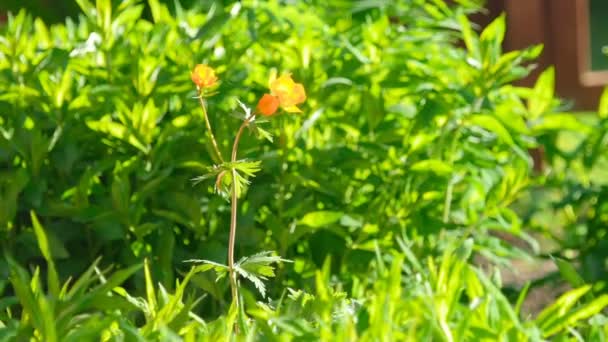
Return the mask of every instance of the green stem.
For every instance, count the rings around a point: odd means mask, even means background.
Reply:
[[[217,157],[220,163],[224,163],[224,161],[221,154],[216,140],[211,127],[205,103],[200,89],[199,88],[198,95],[199,100],[203,113],[203,115],[207,130],[210,139]]]
[[[283,226],[290,226],[285,224],[284,209],[284,195],[286,186],[285,181],[286,167],[285,167],[288,150],[287,146],[286,123],[283,117],[279,117],[280,127],[280,135],[279,142],[281,151],[280,156],[280,168],[279,183],[277,202],[277,214],[280,224]],[[286,255],[287,249],[288,248],[289,234],[290,229],[283,229],[279,239],[279,255]],[[277,272],[276,279],[281,279],[283,274],[284,268],[279,268]]]
[[[236,235],[237,221],[238,197],[236,184],[237,180],[237,173],[234,167],[232,169],[231,206],[231,217],[228,248],[228,264],[232,296],[238,308],[239,304],[238,299],[238,291],[236,275],[234,267],[234,252]],[[252,115],[244,121],[240,127],[235,138],[232,151],[231,162],[235,164],[237,157],[238,145],[245,127],[249,125],[254,116]]]

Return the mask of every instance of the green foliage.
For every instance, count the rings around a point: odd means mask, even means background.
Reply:
[[[605,282],[608,275],[606,246],[606,217],[608,181],[605,171],[607,159],[606,151],[608,124],[605,113],[608,100],[608,92],[604,91],[601,97],[597,116],[581,113],[577,118],[560,114],[541,125],[539,132],[544,143],[546,154],[551,166],[534,190],[533,197],[545,196],[550,199],[530,206],[528,213],[530,225],[547,233],[558,246],[554,254],[560,257],[557,261],[560,271],[573,286],[580,286],[585,282],[603,281],[598,286],[605,293]],[[550,225],[543,225],[548,215],[558,218]]]
[[[504,15],[479,32],[467,17],[480,9],[480,1],[394,1],[207,2],[194,8],[155,1],[77,0],[81,16],[51,27],[23,11],[11,15],[0,31],[0,238],[4,253],[0,281],[0,340],[214,340],[489,340],[607,340],[606,317],[600,312],[608,304],[600,286],[592,286],[605,258],[605,185],[602,181],[607,128],[605,95],[596,122],[589,123],[568,114],[553,92],[554,70],[546,69],[532,89],[510,85],[527,74],[542,47],[504,53],[501,48],[506,28]],[[546,211],[559,212],[566,224],[556,264],[572,288],[537,315],[520,312],[529,287],[507,297],[498,271],[483,270],[472,261],[481,256],[500,266],[530,254],[499,238],[497,232],[522,238],[538,253],[530,228],[552,234],[563,228],[537,221]],[[216,95],[207,98],[210,118],[222,155],[228,155],[243,115],[266,92],[269,74],[290,72],[307,90],[304,113],[254,121],[241,139],[239,161],[217,163],[189,71],[200,62],[216,68],[220,82]],[[213,192],[228,192],[232,176],[235,169],[240,200],[237,255],[241,258],[233,270],[224,265],[231,205]],[[545,145],[551,173],[535,176],[527,150]],[[229,305],[228,272],[238,272],[243,306]],[[578,142],[573,150],[563,149],[560,136],[575,131]],[[536,201],[543,190],[556,196]],[[144,5],[150,9],[149,19],[144,18]]]

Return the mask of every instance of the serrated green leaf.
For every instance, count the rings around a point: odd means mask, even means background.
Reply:
[[[254,176],[255,174],[261,170],[261,161],[237,160],[239,161],[228,163],[228,169],[233,168],[241,172],[250,177]]]
[[[185,262],[199,263],[202,265],[198,265],[191,271],[194,274],[204,272],[211,270],[215,271],[217,275],[216,281],[224,277],[228,272],[228,266],[211,261],[207,260],[199,259],[191,259],[183,261]]]
[[[283,262],[291,262],[290,260],[284,259],[278,256],[274,255],[272,251],[264,251],[251,256],[241,258],[235,265],[235,270],[239,274],[253,283],[263,297],[265,297],[266,290],[263,281],[268,279],[268,277],[273,277],[275,276],[273,264],[277,264]]]
[[[274,268],[269,265],[276,264],[283,262],[291,262],[290,260],[284,259],[279,256],[273,255],[273,251],[264,251],[251,256],[241,258],[236,264],[247,271],[257,275],[265,276],[270,277],[274,277]]]
[[[261,276],[257,276],[253,274],[242,268],[235,265],[235,266],[234,270],[240,275],[246,279],[252,282],[258,291],[259,291],[263,298],[265,298],[266,290],[265,284],[264,283],[262,279],[266,280],[267,278]]]

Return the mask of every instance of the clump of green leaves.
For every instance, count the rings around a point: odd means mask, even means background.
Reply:
[[[592,285],[604,242],[601,172],[606,106],[602,104],[599,121],[590,123],[574,118],[554,96],[554,71],[548,68],[531,89],[510,84],[527,74],[541,47],[503,53],[501,47],[506,28],[504,16],[480,31],[466,18],[481,8],[478,1],[324,2],[213,2],[193,8],[156,1],[77,0],[82,15],[52,27],[22,11],[11,15],[0,29],[0,236],[5,255],[0,263],[0,276],[0,332],[3,338],[51,341],[55,339],[225,340],[233,337],[235,324],[239,325],[239,338],[322,340],[393,338],[419,340],[576,339],[606,341],[605,296]],[[252,104],[267,88],[267,76],[273,68],[292,71],[294,79],[305,84],[308,98],[302,116],[282,116],[244,136],[238,161],[218,164],[188,72],[199,62],[215,66],[222,81],[214,97],[208,99],[218,151],[227,156],[242,119],[225,114],[240,111],[236,98]],[[495,264],[508,264],[513,257],[530,257],[541,248],[531,236],[530,226],[554,233],[541,218],[548,208],[561,214],[569,235],[559,238],[560,273],[574,287],[538,314],[524,315],[520,310],[528,288],[515,289],[515,296],[506,296],[498,272],[484,273],[470,261],[481,255]],[[229,305],[230,288],[223,264],[227,249],[230,203],[213,192],[226,190],[235,168],[241,176],[238,255],[254,255],[235,263],[242,279],[242,306]],[[545,145],[552,174],[534,175],[527,149]],[[534,198],[538,184],[556,189],[554,205]],[[528,253],[496,236],[496,232],[518,236],[532,247]],[[561,137],[573,130],[580,142],[575,149],[563,148]],[[221,182],[205,181],[193,188],[191,178],[206,174],[213,179],[225,171]],[[294,260],[288,267],[275,265],[283,258]],[[192,267],[191,259],[208,260]],[[119,271],[104,273],[113,264]],[[252,143],[252,138],[275,138]],[[244,181],[255,174],[255,182]]]
[[[541,126],[547,164],[542,178],[531,194],[528,212],[529,225],[546,234],[555,244],[552,254],[556,259],[560,274],[573,286],[580,286],[587,282],[602,281],[600,287],[605,293],[605,283],[608,272],[605,262],[608,258],[606,252],[605,225],[606,195],[608,180],[605,175],[606,155],[605,150],[608,131],[608,91],[603,92],[597,113],[578,113],[575,117],[561,113],[548,118]],[[547,86],[552,87],[552,78]]]

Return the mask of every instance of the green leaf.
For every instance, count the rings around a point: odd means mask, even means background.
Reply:
[[[160,23],[166,20],[167,17],[170,17],[169,12],[165,4],[163,4],[158,0],[148,0],[148,4],[151,12],[154,23]]]
[[[96,0],[96,9],[97,23],[98,27],[102,29],[102,31],[106,37],[110,37],[111,30],[112,14],[112,5],[111,0]]]
[[[534,87],[531,95],[528,99],[528,108],[530,119],[535,119],[548,112],[551,108],[554,98],[555,71],[553,67],[548,67],[539,77]]]
[[[235,264],[235,268],[236,272],[253,283],[263,297],[265,297],[266,289],[263,280],[267,280],[269,276],[270,278],[275,276],[273,264],[277,264],[283,262],[291,262],[290,260],[284,259],[278,256],[274,255],[272,251],[264,251],[248,257],[244,257]]]
[[[122,141],[126,142],[134,147],[138,149],[145,154],[148,154],[150,151],[150,147],[145,145],[136,137],[134,133],[125,126],[117,122],[113,122],[109,116],[106,116],[101,119],[102,120],[96,121],[91,120],[86,122],[87,126],[92,130],[108,134],[113,137]]]
[[[196,35],[193,40],[198,41],[212,41],[212,39],[215,35],[220,33],[222,28],[230,21],[231,17],[230,13],[220,13],[216,14],[211,12],[207,14],[208,18],[206,22],[199,29]]]
[[[51,250],[47,236],[34,211],[30,211],[31,220],[39,247],[47,263],[48,267],[48,284],[50,293],[54,296],[58,296],[60,292],[60,286],[58,274],[51,254]]]
[[[175,253],[176,239],[172,230],[168,229],[168,227],[161,227],[159,230],[159,237],[157,250],[159,250],[158,254],[158,263],[161,274],[162,283],[168,285],[175,282],[174,275],[174,265],[173,260]]]
[[[141,268],[143,264],[137,264],[124,269],[123,269],[114,273],[106,280],[102,278],[102,283],[91,290],[79,296],[72,299],[61,311],[58,315],[57,319],[58,325],[66,325],[74,316],[81,312],[95,307],[96,303],[109,296],[113,288],[121,284],[125,281]]]
[[[122,221],[128,226],[130,222],[129,212],[131,203],[131,187],[130,180],[128,176],[128,170],[118,161],[117,161],[113,171],[113,177],[110,190],[112,200],[112,204],[114,208],[121,216]]]
[[[477,63],[481,63],[481,54],[479,46],[479,41],[477,36],[473,30],[470,22],[468,18],[463,14],[458,15],[458,19],[462,33],[462,37],[470,57],[477,61]]]
[[[275,264],[282,262],[293,262],[290,260],[284,259],[279,256],[273,255],[274,252],[270,251],[264,251],[255,254],[251,256],[241,258],[236,264],[240,267],[256,275],[270,277],[274,277],[275,275],[273,269],[270,265]]]
[[[573,311],[570,311],[557,319],[549,321],[549,323],[543,326],[543,337],[548,337],[574,326],[580,321],[588,318],[599,313],[608,306],[608,295],[604,294],[591,302]]]
[[[145,285],[146,291],[146,297],[149,309],[152,314],[156,313],[158,306],[155,293],[155,289],[154,284],[150,271],[148,259],[145,259],[144,264]]]
[[[501,122],[492,115],[472,115],[467,118],[467,122],[472,125],[481,127],[495,134],[500,140],[508,145],[513,145],[514,142],[511,135]]]
[[[85,15],[89,16],[93,15],[96,11],[95,8],[89,0],[75,0],[76,2],[79,6],[82,11]]]
[[[261,276],[257,276],[240,267],[236,266],[235,267],[235,271],[240,275],[246,279],[252,282],[263,298],[265,298],[266,290],[265,284],[264,284],[263,280],[265,280],[268,278]]]
[[[598,112],[598,116],[603,119],[608,118],[608,87],[605,87],[600,98]]]
[[[546,308],[537,316],[536,321],[538,325],[542,328],[548,327],[563,316],[566,315],[579,299],[591,290],[591,285],[586,285],[567,292],[561,296],[551,305]]]
[[[66,299],[70,299],[76,297],[78,297],[88,290],[90,285],[95,281],[97,277],[95,274],[98,265],[101,260],[101,257],[98,257],[87,269],[74,283],[64,297]]]
[[[406,258],[413,267],[416,272],[420,272],[423,270],[422,265],[416,256],[413,252],[410,247],[411,243],[409,241],[403,240],[407,237],[397,237],[397,241],[399,246],[400,246],[401,250]]]
[[[585,281],[583,279],[578,273],[573,265],[569,262],[563,259],[559,258],[552,258],[558,268],[559,271],[563,278],[569,282],[575,289],[584,285],[585,285]]]
[[[298,223],[304,225],[315,228],[319,228],[328,226],[337,222],[341,219],[344,214],[342,212],[330,211],[316,211],[314,212],[310,212],[300,219]]]
[[[483,58],[484,66],[491,66],[499,60],[501,53],[501,49],[505,34],[506,29],[505,24],[505,15],[503,13],[485,28],[480,36],[480,41],[484,54]]]
[[[515,312],[519,315],[521,315],[521,309],[531,286],[531,282],[528,281],[523,288],[523,289],[520,290],[520,294],[518,296],[515,307]]]
[[[58,109],[62,107],[66,99],[69,95],[72,86],[73,80],[72,73],[70,69],[66,69],[68,70],[64,70],[61,80],[56,90],[55,95],[55,105]]]
[[[367,64],[371,62],[370,59],[363,54],[362,51],[353,45],[351,43],[347,38],[343,36],[342,38],[342,42],[348,51],[362,64]]]
[[[48,319],[42,315],[44,310],[40,307],[40,302],[46,299],[44,295],[33,291],[29,284],[31,280],[26,270],[16,263],[12,258],[7,256],[6,259],[9,265],[10,270],[10,274],[9,278],[16,296],[19,300],[22,309],[31,319],[33,327],[41,333],[43,338],[47,337],[49,335],[57,335],[53,326],[47,326]]]
[[[228,272],[228,266],[214,262],[209,260],[199,259],[191,259],[187,260],[184,260],[184,262],[198,263],[202,264],[193,268],[193,274],[205,272],[210,270],[214,270],[217,275],[217,280],[222,279]]]
[[[273,137],[271,133],[261,128],[259,125],[254,125],[256,126],[253,126],[255,131],[256,137],[264,139],[270,142],[271,144],[273,141]]]
[[[254,176],[255,174],[261,170],[261,161],[260,161],[239,160],[239,161],[227,163],[227,169],[234,168],[238,171],[241,172],[250,177]]]
[[[566,113],[554,113],[556,114],[545,115],[532,124],[532,129],[534,133],[539,134],[547,132],[555,131],[568,130],[584,134],[588,134],[591,130],[591,128],[577,119],[574,114]]]
[[[448,175],[453,172],[451,165],[441,160],[433,159],[427,159],[429,160],[424,160],[417,162],[411,166],[411,171],[422,172],[432,172],[438,175],[443,176]]]
[[[69,334],[62,339],[62,341],[67,342],[71,342],[90,341],[95,339],[102,335],[102,331],[108,329],[114,321],[114,317],[101,317],[98,315],[92,315],[82,322],[74,329],[70,330]]]

